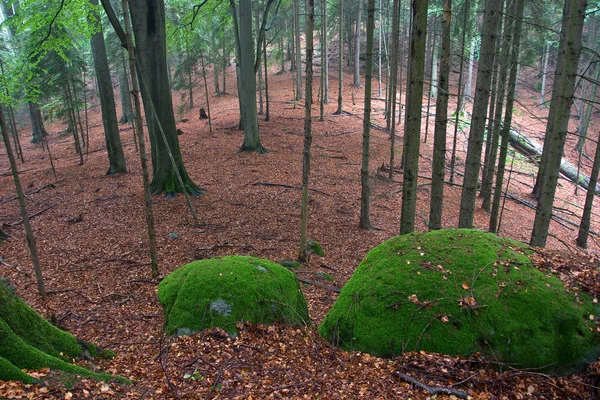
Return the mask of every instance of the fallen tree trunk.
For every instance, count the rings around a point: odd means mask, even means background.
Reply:
[[[526,156],[531,157],[533,162],[539,163],[543,148],[540,144],[517,130],[511,129],[509,133],[509,140],[512,147],[520,153]],[[573,182],[586,189],[588,188],[590,177],[580,172],[576,166],[567,161],[563,158],[560,165],[560,172],[564,177]],[[596,182],[596,194],[600,194],[600,187]]]

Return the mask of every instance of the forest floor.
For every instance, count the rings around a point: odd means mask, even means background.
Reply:
[[[150,278],[140,165],[130,125],[120,126],[129,173],[106,177],[107,163],[99,106],[94,98],[90,116],[90,143],[84,166],[79,166],[70,135],[59,135],[65,126],[57,122],[49,125],[49,142],[57,173],[54,179],[47,154],[40,145],[29,144],[29,131],[21,131],[26,163],[19,164],[49,297],[45,304],[36,296],[36,286],[5,150],[0,151],[0,225],[12,237],[0,245],[0,276],[10,278],[19,295],[43,315],[55,314],[60,325],[78,337],[117,352],[116,359],[82,364],[133,379],[133,386],[84,380],[66,385],[55,372],[43,371],[37,375],[50,383],[46,386],[0,382],[0,398],[414,398],[427,398],[432,395],[398,378],[401,371],[425,384],[464,391],[474,398],[590,398],[598,383],[598,368],[594,365],[581,374],[557,378],[533,371],[497,370],[476,356],[463,358],[420,352],[389,360],[338,350],[319,337],[314,327],[244,326],[238,339],[230,339],[217,329],[190,337],[166,338],[162,332],[162,309],[156,297],[157,280]],[[237,128],[238,106],[236,95],[211,96],[212,134],[207,121],[198,119],[198,106],[206,107],[202,90],[195,91],[195,109],[187,110],[179,93],[174,93],[183,158],[191,178],[208,192],[191,199],[201,224],[194,225],[183,195],[170,200],[163,196],[153,196],[161,277],[193,260],[228,254],[250,255],[275,260],[296,258],[299,238],[301,165],[303,135],[303,101],[294,105],[291,73],[277,74],[275,67],[269,77],[270,121],[259,120],[262,144],[270,151],[263,155],[236,152],[244,136]],[[314,256],[296,275],[318,283],[302,285],[316,327],[337,298],[332,288],[342,288],[368,250],[399,232],[402,173],[396,172],[392,181],[387,177],[390,149],[389,134],[379,127],[371,130],[371,220],[376,230],[359,229],[363,89],[356,89],[354,106],[349,85],[345,91],[345,115],[332,115],[337,107],[337,73],[331,72],[331,103],[325,106],[325,121],[318,121],[318,105],[314,106],[309,235],[324,247],[325,257]],[[561,178],[556,207],[558,222],[553,222],[548,247],[552,249],[539,264],[555,269],[565,282],[583,281],[594,296],[600,290],[598,275],[598,236],[592,235],[587,253],[575,249],[574,240],[586,191]],[[537,167],[524,158],[516,155],[508,193],[524,202],[506,199],[500,234],[528,242],[535,210],[527,206]],[[543,138],[546,111],[534,106],[536,95],[523,86],[516,110],[516,126],[533,137]],[[428,143],[422,143],[416,230],[426,231],[429,206],[429,182],[434,118],[430,118]],[[457,227],[460,187],[445,186],[444,227]],[[374,98],[373,125],[385,128],[383,101]],[[462,172],[468,131],[459,133],[457,171]],[[477,207],[475,227],[487,230],[488,213]],[[591,228],[600,226],[600,211],[596,208]],[[401,145],[397,145],[396,164],[401,158]],[[598,132],[597,118],[588,131]],[[589,172],[591,162],[584,159],[584,171]],[[333,276],[333,283],[323,278],[322,272]],[[576,165],[576,152],[567,152]],[[592,142],[586,152],[593,156]],[[577,139],[569,139],[569,149]]]

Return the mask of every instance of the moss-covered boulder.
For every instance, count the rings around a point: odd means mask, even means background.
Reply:
[[[226,256],[196,261],[181,267],[170,274],[159,284],[158,297],[164,308],[166,333],[172,335],[189,334],[213,327],[220,327],[226,330],[232,335],[236,335],[236,322],[243,321],[264,324],[281,322],[292,325],[301,325],[309,322],[307,305],[294,274],[286,268],[267,260],[245,256]]]
[[[52,325],[17,297],[13,292],[14,288],[10,287],[6,280],[0,279],[0,380],[20,380],[30,384],[34,379],[20,370],[32,370],[47,368],[61,370],[66,372],[83,376],[87,376],[102,380],[109,380],[115,378],[111,375],[94,373],[84,368],[69,363],[68,361],[81,355],[107,357],[113,353],[104,351],[92,344],[81,341],[70,334]]]
[[[479,352],[488,359],[510,364],[518,368],[532,367],[561,372],[565,372],[597,356],[599,345],[596,322],[598,311],[587,294],[566,290],[560,280],[533,267],[527,256],[528,248],[522,243],[475,230],[444,230],[426,233],[416,233],[392,238],[370,251],[347,283],[319,329],[321,335],[344,348],[387,357],[397,356],[404,351],[427,351],[466,356]]]

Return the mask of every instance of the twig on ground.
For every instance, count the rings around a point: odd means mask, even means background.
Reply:
[[[319,282],[310,280],[305,278],[297,277],[297,280],[301,282],[309,284],[326,289],[338,293],[342,292],[341,291],[341,289],[326,285]]]
[[[30,219],[30,220],[37,216],[38,216],[48,210],[55,207],[56,206],[55,204],[50,206],[49,206],[29,216],[28,219]],[[19,221],[9,224],[9,226],[15,226],[20,224],[23,223],[23,219],[20,219]]]
[[[469,396],[466,392],[446,387],[433,386],[429,386],[407,375],[400,372],[395,373],[403,380],[415,386],[427,391],[431,395],[440,394],[452,395],[461,399],[468,399]]]

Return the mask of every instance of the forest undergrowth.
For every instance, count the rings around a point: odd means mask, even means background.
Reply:
[[[46,304],[39,299],[5,151],[0,148],[0,225],[12,237],[0,244],[0,276],[10,278],[20,296],[46,317],[55,314],[58,325],[81,338],[118,353],[114,360],[97,362],[93,367],[134,380],[133,386],[87,380],[66,383],[56,372],[42,371],[36,373],[49,386],[0,381],[0,397],[17,398],[428,398],[431,394],[400,377],[404,373],[430,388],[437,386],[465,392],[474,398],[590,398],[598,395],[598,362],[580,374],[559,378],[532,371],[503,370],[477,356],[462,358],[420,352],[389,360],[335,349],[319,336],[313,327],[292,328],[242,325],[239,339],[230,339],[219,329],[188,337],[170,338],[162,334],[163,315],[155,293],[159,280],[151,278],[143,203],[142,176],[130,125],[120,126],[129,174],[105,176],[107,163],[99,104],[95,98],[90,113],[90,143],[84,166],[80,166],[70,138],[59,133],[66,127],[58,121],[48,126],[50,148],[58,176],[54,179],[46,150],[29,142],[27,129],[21,131],[26,163],[19,164],[49,297]],[[221,255],[249,255],[275,260],[294,260],[298,253],[303,122],[303,102],[293,103],[291,73],[269,75],[270,122],[259,116],[262,145],[270,151],[265,154],[236,153],[244,137],[238,129],[238,101],[234,93],[211,97],[212,135],[205,120],[198,120],[199,107],[205,107],[204,91],[196,90],[195,109],[180,108],[181,95],[174,94],[183,157],[192,180],[208,192],[192,199],[200,224],[195,225],[182,195],[170,200],[163,196],[153,196],[161,277],[191,261]],[[296,274],[305,281],[303,288],[314,324],[319,324],[336,299],[337,294],[368,250],[399,232],[402,174],[396,165],[393,181],[388,178],[390,142],[383,117],[384,100],[374,98],[371,155],[371,221],[376,230],[359,229],[362,116],[363,93],[357,89],[353,106],[349,84],[345,96],[344,115],[332,115],[337,106],[333,92],[322,122],[318,120],[318,103],[314,107],[311,189],[309,205],[309,236],[324,247],[325,257],[313,256]],[[567,285],[579,284],[594,296],[600,292],[598,273],[598,233],[592,233],[588,252],[577,251],[574,241],[586,191],[561,178],[548,249],[535,257],[540,268],[552,268]],[[537,167],[524,157],[515,154],[508,195],[503,210],[500,235],[528,242],[535,212],[530,194]],[[541,141],[547,111],[534,106],[537,96],[523,86],[515,115],[515,127]],[[431,116],[428,143],[422,144],[416,230],[426,231],[429,200],[433,120]],[[454,184],[445,186],[444,227],[457,226],[461,176],[455,175]],[[463,170],[467,132],[459,132],[457,173]],[[487,230],[488,213],[477,208],[475,227]],[[594,209],[592,229],[600,225],[600,210]],[[588,173],[592,162],[584,158],[582,171]],[[598,117],[588,131],[598,132]],[[568,149],[574,148],[576,137],[567,142]],[[395,158],[399,161],[402,148],[398,145]],[[566,154],[576,164],[576,152]],[[594,143],[589,143],[588,155],[593,154]],[[395,143],[402,143],[400,131]]]

